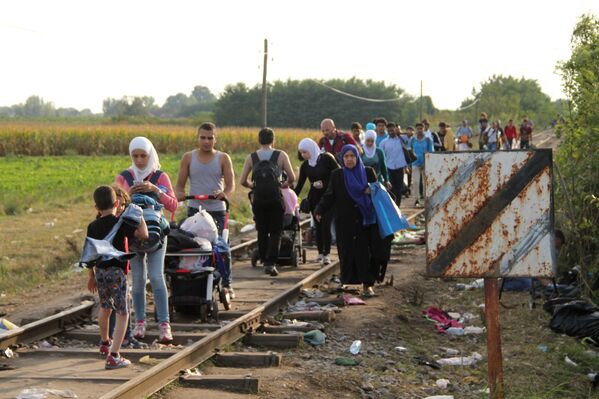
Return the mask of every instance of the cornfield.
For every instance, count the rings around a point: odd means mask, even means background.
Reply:
[[[128,146],[131,139],[137,136],[144,136],[151,140],[159,154],[173,153],[177,154],[195,148],[197,144],[196,126],[159,125],[101,124],[94,125],[42,122],[2,122],[0,126],[0,156],[15,155],[43,156],[78,155],[115,155],[128,154]],[[230,153],[249,152],[258,147],[258,128],[238,127],[218,127],[217,140],[217,148]],[[296,154],[298,142],[304,137],[319,138],[321,133],[313,130],[295,129],[275,129],[275,146],[292,154]]]

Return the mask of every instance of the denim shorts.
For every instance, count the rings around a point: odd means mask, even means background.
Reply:
[[[119,267],[110,267],[106,268],[95,268],[95,275],[98,292],[100,300],[100,305],[102,308],[113,309],[120,314],[128,314],[127,291],[127,279],[123,269]]]

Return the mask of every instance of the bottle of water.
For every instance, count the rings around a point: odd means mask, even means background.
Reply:
[[[360,352],[362,343],[360,340],[355,340],[351,345],[349,350],[351,354],[356,355]]]

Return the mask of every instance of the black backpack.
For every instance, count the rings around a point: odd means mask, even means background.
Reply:
[[[255,152],[251,154],[252,164],[252,179],[254,183],[254,186],[252,194],[254,204],[266,204],[281,203],[280,177],[281,173],[277,163],[281,151],[274,150],[269,160],[260,160],[257,153]]]

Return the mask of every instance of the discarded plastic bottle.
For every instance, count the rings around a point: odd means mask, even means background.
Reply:
[[[446,333],[453,335],[460,335],[460,336],[465,334],[465,332],[463,328],[455,327],[451,327],[447,329],[446,328]]]
[[[351,345],[349,350],[351,354],[356,355],[360,352],[362,343],[360,340],[355,340]]]

